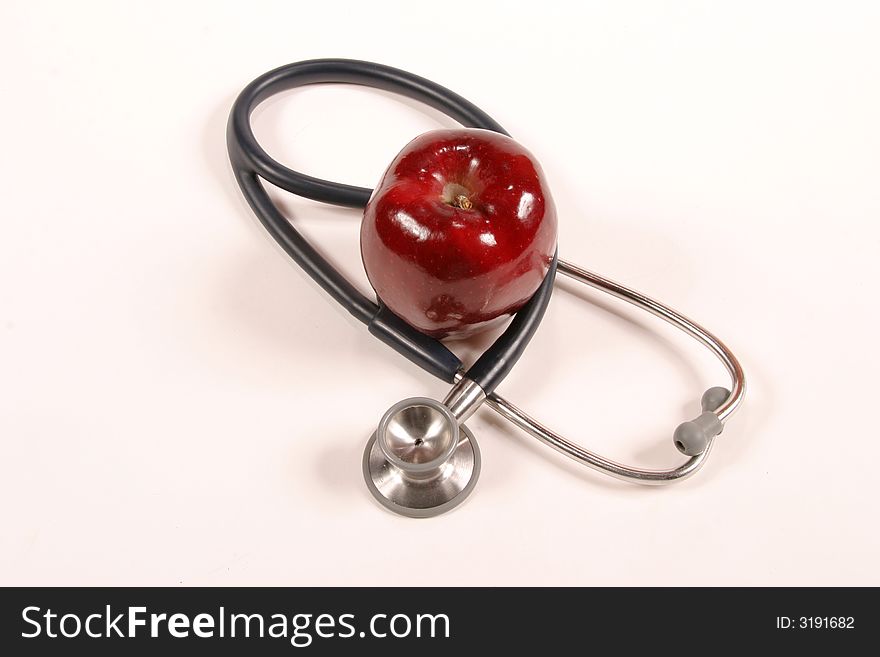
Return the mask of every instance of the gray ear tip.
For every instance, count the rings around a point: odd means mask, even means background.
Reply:
[[[701,399],[701,406],[703,411],[715,411],[726,401],[730,394],[729,390],[720,386],[716,386],[705,391]]]
[[[705,450],[708,443],[708,438],[705,431],[700,425],[693,421],[688,421],[679,425],[676,429],[673,437],[676,448],[685,455],[692,456],[696,456],[700,454]]]

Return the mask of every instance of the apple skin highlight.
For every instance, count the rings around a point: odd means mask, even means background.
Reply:
[[[476,128],[429,131],[410,142],[392,161],[366,206],[361,227],[361,253],[367,276],[379,299],[395,314],[424,333],[437,338],[463,338],[497,324],[524,305],[541,284],[555,252],[557,237],[557,211],[540,166],[528,150],[506,135]]]

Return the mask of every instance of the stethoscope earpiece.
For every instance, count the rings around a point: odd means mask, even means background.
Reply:
[[[723,425],[715,411],[730,397],[730,391],[723,387],[718,386],[708,389],[701,398],[701,407],[703,412],[697,418],[680,424],[674,432],[673,440],[676,447],[681,453],[690,456],[697,456],[704,453],[708,448],[710,441],[723,431]]]

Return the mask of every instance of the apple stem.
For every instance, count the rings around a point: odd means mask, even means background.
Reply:
[[[460,194],[454,198],[454,205],[459,208],[466,210],[471,209],[473,205],[470,199],[464,194]]]

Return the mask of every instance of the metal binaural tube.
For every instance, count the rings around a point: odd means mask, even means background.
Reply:
[[[486,404],[503,417],[542,442],[579,463],[620,480],[647,485],[659,485],[686,479],[696,473],[704,464],[711,450],[715,435],[707,435],[703,451],[691,457],[678,467],[660,470],[636,468],[624,465],[590,451],[551,430],[493,391],[487,396]],[[731,379],[731,389],[725,400],[716,406],[717,399],[713,399],[713,409],[706,409],[704,396],[704,411],[711,410],[721,423],[729,418],[741,403],[745,393],[745,380],[743,371],[737,359],[725,344],[708,331],[693,321],[667,306],[632,289],[559,259],[558,271],[575,280],[605,292],[645,310],[692,336],[712,351],[727,369]],[[707,395],[717,398],[719,392],[714,388],[707,391]]]
[[[728,371],[732,382],[731,392],[727,399],[714,412],[723,423],[735,411],[742,401],[745,393],[745,377],[740,363],[727,346],[710,332],[692,320],[671,308],[630,288],[565,261],[559,260],[558,271],[574,280],[600,290],[647,311],[695,338],[714,353]]]

